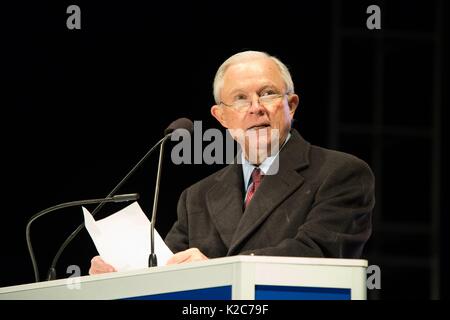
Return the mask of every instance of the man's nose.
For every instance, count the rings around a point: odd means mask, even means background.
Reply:
[[[253,113],[257,114],[264,113],[264,106],[260,104],[259,100],[259,96],[254,96],[251,101],[251,104],[248,110],[249,113]]]

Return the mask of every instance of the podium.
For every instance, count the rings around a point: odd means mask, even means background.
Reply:
[[[148,299],[169,300],[173,299],[200,300],[355,300],[366,300],[366,276],[367,260],[350,259],[306,258],[254,256],[233,256],[183,264],[91,276],[73,277],[65,279],[0,288],[0,299],[32,299],[36,300],[51,299]]]

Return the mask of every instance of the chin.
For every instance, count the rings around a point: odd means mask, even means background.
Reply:
[[[254,163],[261,163],[264,159],[277,153],[279,149],[279,132],[277,129],[265,128],[264,129],[254,130],[250,130],[246,132],[245,147],[249,160]]]

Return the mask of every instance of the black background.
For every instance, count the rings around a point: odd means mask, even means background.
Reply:
[[[371,93],[375,67],[373,32],[366,29],[366,7],[377,3],[382,9],[383,29],[405,31],[411,35],[407,42],[391,40],[386,43],[390,53],[385,60],[387,70],[384,77],[383,122],[392,126],[407,127],[414,131],[433,128],[431,105],[433,55],[421,41],[422,34],[433,30],[435,9],[439,1],[347,1],[343,7],[343,26],[357,28],[361,40],[346,40],[341,61],[332,60],[332,17],[335,9],[333,1],[282,1],[273,2],[254,1],[168,2],[113,2],[21,1],[2,5],[1,86],[2,185],[0,286],[21,284],[34,281],[25,241],[25,224],[34,213],[61,202],[105,196],[112,188],[161,136],[164,129],[171,121],[181,116],[203,121],[203,129],[220,127],[208,111],[213,102],[212,83],[216,70],[225,59],[236,52],[250,49],[265,51],[280,58],[290,69],[300,101],[295,126],[308,141],[325,147],[329,146],[330,83],[334,64],[339,63],[343,78],[340,84],[342,121],[368,126],[373,120],[372,102],[377,99]],[[378,180],[382,182],[383,216],[402,224],[412,220],[425,223],[429,218],[431,173],[423,168],[430,168],[431,141],[423,138],[398,140],[388,136],[380,173],[374,170]],[[382,264],[384,254],[413,256],[422,251],[424,257],[430,256],[430,235],[403,237],[387,236],[381,247],[370,243],[366,254],[385,270],[382,291],[374,298],[430,298],[429,269],[391,268]],[[176,217],[176,203],[182,190],[221,167],[202,165],[172,165],[167,151],[162,181],[157,229],[162,235],[166,234]],[[440,225],[439,254],[442,274],[441,297],[448,297],[448,206],[444,187],[448,187],[447,151],[448,87],[448,43],[444,42],[441,75],[444,84],[441,106],[441,146]],[[81,210],[75,207],[43,218],[33,225],[32,238],[42,276],[60,244],[82,220]],[[147,213],[151,213],[157,156],[145,163],[121,191],[141,193],[140,204]],[[63,278],[67,265],[78,264],[86,275],[91,257],[98,253],[84,230],[67,249],[58,264],[58,276]],[[347,133],[342,139],[339,149],[355,154],[372,165],[374,148],[370,135]],[[81,7],[81,30],[68,30],[66,9],[72,3]],[[108,205],[99,215],[103,217],[116,210],[116,206]],[[444,3],[445,15],[448,21],[448,4]]]

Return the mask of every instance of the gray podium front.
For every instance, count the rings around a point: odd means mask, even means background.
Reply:
[[[366,260],[251,256],[234,256],[184,264],[105,274],[64,279],[0,288],[0,299],[165,299],[220,300],[239,299],[252,300],[335,300],[366,299]]]

